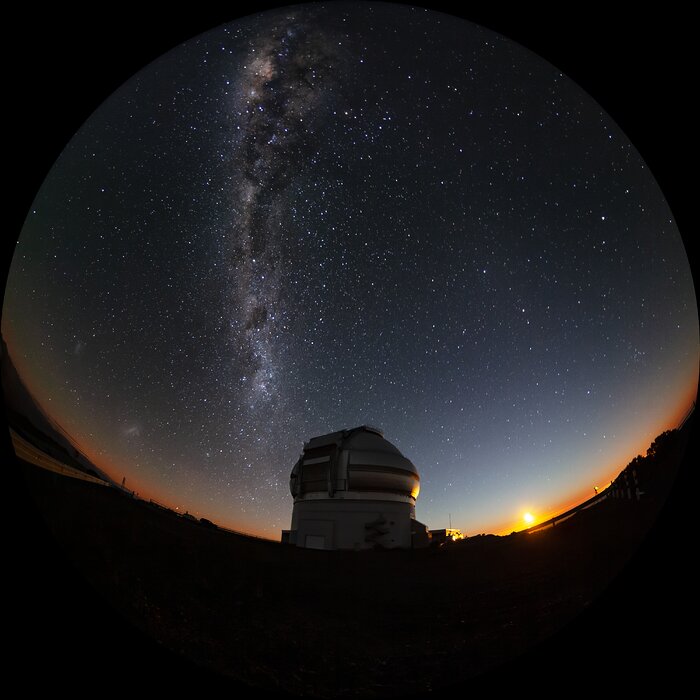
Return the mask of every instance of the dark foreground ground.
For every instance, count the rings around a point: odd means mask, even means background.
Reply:
[[[499,538],[478,536],[440,549],[360,553],[301,550],[212,529],[129,498],[117,490],[67,478],[22,463],[32,501],[25,492],[24,518],[6,524],[7,538],[20,543],[19,564],[10,574],[22,588],[9,606],[21,619],[11,641],[19,664],[15,669],[32,689],[71,688],[80,698],[102,686],[125,693],[133,687],[159,693],[242,693],[249,688],[314,697],[378,697],[442,691],[456,684],[478,693],[509,687],[528,695],[605,687],[628,691],[644,689],[647,680],[662,678],[667,690],[687,674],[690,655],[677,638],[696,586],[688,579],[692,551],[669,547],[668,526],[677,527],[675,492],[643,548],[638,550],[663,500],[651,497],[642,502],[606,501],[540,533]],[[685,542],[680,531],[674,543]]]

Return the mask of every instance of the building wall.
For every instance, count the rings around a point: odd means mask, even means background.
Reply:
[[[411,529],[413,508],[409,503],[373,500],[316,499],[307,501],[298,501],[293,508],[290,538],[290,543],[295,542],[297,546],[324,549],[366,549],[378,546],[389,548],[411,548]]]

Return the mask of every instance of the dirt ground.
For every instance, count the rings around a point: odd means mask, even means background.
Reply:
[[[77,689],[105,682],[126,693],[131,686],[160,693],[212,691],[259,696],[263,691],[307,697],[389,697],[441,693],[457,686],[475,692],[503,688],[506,681],[527,694],[597,682],[626,691],[654,673],[680,679],[684,653],[675,636],[684,596],[691,596],[680,554],[669,550],[666,527],[675,526],[673,497],[649,536],[660,502],[605,501],[546,531],[505,537],[477,536],[440,548],[406,551],[332,552],[304,550],[236,535],[189,521],[107,488],[66,478],[23,463],[27,486],[22,520],[12,522],[12,539],[20,543],[17,605],[24,622],[14,634],[14,648],[28,669],[22,672],[30,685],[70,686]]]

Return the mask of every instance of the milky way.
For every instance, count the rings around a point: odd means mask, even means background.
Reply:
[[[337,53],[326,35],[290,13],[277,20],[265,30],[264,37],[252,46],[240,72],[232,108],[236,120],[233,169],[240,172],[232,205],[231,285],[234,291],[232,302],[235,343],[242,362],[242,395],[252,410],[261,402],[278,401],[283,388],[278,377],[282,360],[277,342],[288,326],[290,309],[286,306],[282,269],[285,265],[284,234],[288,198],[286,191],[294,174],[304,167],[304,158],[313,147],[315,125],[325,118],[327,87]]]
[[[463,21],[414,8],[368,3],[318,4],[274,11],[221,26],[176,48],[132,78],[97,110],[66,148],[37,195],[20,236],[9,278],[3,313],[3,333],[16,364],[36,397],[103,469],[151,496],[234,527],[275,537],[292,514],[287,477],[305,439],[317,434],[365,423],[376,424],[416,465],[422,477],[417,517],[435,528],[452,522],[469,532],[507,525],[527,509],[539,514],[581,495],[611,476],[687,407],[698,373],[698,314],[688,262],[671,211],[639,154],[609,116],[559,70],[503,37]]]

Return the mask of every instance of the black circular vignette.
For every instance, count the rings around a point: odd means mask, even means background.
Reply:
[[[473,7],[462,16],[519,42],[559,68],[601,104],[637,148],[657,180],[675,216],[695,272],[694,247],[690,237],[689,192],[690,95],[689,22],[671,12],[623,16],[604,10],[562,8],[555,14]],[[120,6],[118,13],[74,13],[53,9],[19,15],[10,29],[14,42],[8,99],[10,118],[10,222],[4,238],[7,267],[14,243],[36,191],[61,150],[97,106],[134,73],[173,46],[236,16],[212,10],[193,10],[182,16],[143,15]],[[499,670],[474,680],[465,689],[565,690],[573,686],[633,692],[659,680],[668,690],[690,676],[689,652],[676,634],[686,617],[691,585],[677,553],[691,551],[689,468],[698,454],[694,434],[675,488],[648,540],[600,600],[560,633]],[[79,694],[100,684],[124,692],[141,687],[160,692],[225,688],[244,692],[240,686],[197,668],[156,644],[123,620],[81,578],[52,539],[23,485],[10,478],[14,491],[10,577],[14,586],[12,607],[17,613],[9,638],[12,643],[11,673],[34,689],[71,687]],[[12,452],[5,432],[2,443],[11,466]],[[453,13],[448,3],[430,3],[431,8]],[[249,11],[281,5],[254,3]],[[50,576],[53,589],[48,597],[43,582]]]

